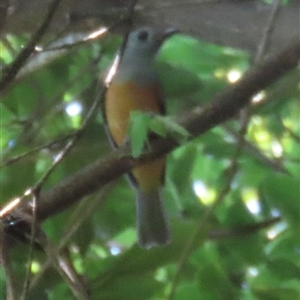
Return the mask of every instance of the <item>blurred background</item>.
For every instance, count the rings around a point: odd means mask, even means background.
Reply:
[[[1,299],[9,299],[9,293],[19,295],[24,292],[24,282],[29,264],[31,272],[27,299],[197,299],[294,300],[300,297],[300,204],[299,169],[300,157],[299,67],[253,97],[250,105],[234,118],[183,144],[168,155],[164,197],[173,231],[173,238],[170,246],[146,251],[136,245],[134,193],[124,177],[86,196],[78,203],[58,214],[50,215],[42,224],[42,229],[55,255],[36,250],[32,259],[28,260],[29,246],[18,242],[9,246],[8,257],[1,257],[0,285]],[[188,112],[195,106],[205,107],[228,86],[238,81],[248,69],[299,38],[299,1],[252,0],[238,1],[138,1],[135,5],[135,13],[129,12],[130,1],[89,0],[85,1],[67,0],[60,3],[47,29],[10,84],[1,89],[0,116],[1,167],[0,172],[0,203],[2,208],[10,201],[22,196],[42,178],[83,123],[96,98],[97,86],[103,79],[127,28],[122,19],[130,18],[135,25],[160,23],[180,29],[181,33],[166,42],[157,57],[156,66],[165,90],[168,115],[173,116]],[[0,21],[1,30],[0,51],[2,68],[14,62],[36,32],[49,10],[49,0],[7,1],[1,0]],[[104,129],[99,107],[89,119],[77,141],[42,185],[42,192],[50,190],[63,180],[111,151]],[[62,262],[61,266],[53,267],[53,257]],[[103,34],[112,25],[113,30]]]

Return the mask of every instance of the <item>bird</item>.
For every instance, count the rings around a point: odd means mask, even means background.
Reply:
[[[123,146],[130,141],[128,134],[128,126],[130,122],[130,113],[134,110],[156,115],[165,115],[166,111],[163,90],[156,71],[154,65],[156,55],[166,39],[179,31],[173,28],[159,29],[145,26],[133,30],[128,34],[127,39],[117,71],[107,88],[102,107],[104,122],[109,139],[114,148],[118,148]],[[170,241],[171,235],[171,231],[163,201],[162,188],[163,190],[166,164],[166,157],[162,157],[134,168],[127,175],[132,186],[136,193],[137,229],[138,243],[142,248],[149,249],[153,247],[167,245]]]

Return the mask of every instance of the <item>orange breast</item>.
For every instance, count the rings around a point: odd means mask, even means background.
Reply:
[[[161,114],[163,110],[163,106],[161,102],[159,87],[154,85],[152,88],[146,88],[140,87],[133,83],[128,82],[126,83],[112,83],[108,89],[106,95],[104,108],[105,110],[105,115],[108,129],[113,140],[117,146],[121,146],[126,142],[127,132],[130,116],[130,112],[134,110],[146,111]],[[134,176],[135,180],[139,187],[146,191],[156,190],[162,183],[165,166],[165,158],[162,158],[132,170],[132,175]]]
[[[119,146],[123,145],[126,138],[127,128],[129,121],[131,111],[136,110],[153,112],[158,114],[162,113],[157,85],[150,89],[151,88],[142,88],[133,83],[126,82],[128,83],[112,83],[108,89],[106,94],[105,105],[105,112],[107,125],[111,135],[116,144]]]
[[[134,176],[135,181],[141,190],[151,193],[151,192],[156,190],[163,185],[165,170],[166,159],[164,156],[163,158],[159,158],[159,159],[141,166],[133,169],[132,172],[133,178]]]

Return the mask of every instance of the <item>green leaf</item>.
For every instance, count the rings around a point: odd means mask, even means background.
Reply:
[[[299,299],[300,291],[296,289],[285,287],[280,288],[275,286],[269,287],[265,287],[257,288],[253,289],[253,292],[256,296],[258,300],[294,300]]]
[[[133,189],[130,188],[128,181],[122,178],[119,183],[112,191],[107,197],[107,200],[104,205],[100,209],[95,211],[93,215],[93,226],[95,232],[102,232],[103,235],[109,237],[113,237],[129,227],[131,228],[134,227],[135,221],[135,197]],[[122,196],[120,199],[120,194]]]
[[[250,287],[253,293],[257,299],[262,300],[292,300],[299,299],[300,291],[300,281],[295,279],[289,280],[283,280],[277,277],[266,268],[264,267],[258,269],[258,275],[250,280]]]
[[[181,222],[179,223],[174,223],[172,227],[173,233],[172,240],[170,244],[166,246],[153,248],[148,250],[142,249],[137,245],[134,246],[123,254],[119,256],[114,265],[100,276],[97,280],[97,282],[108,284],[108,282],[113,282],[116,277],[132,274],[140,275],[152,272],[156,269],[169,263],[177,261],[180,257],[196,227],[196,222]],[[197,236],[192,249],[195,249],[201,245],[205,240],[208,228],[204,226]]]
[[[14,119],[15,115],[11,112],[11,110],[2,103],[0,101],[0,116],[1,116],[0,120],[0,124],[1,128],[6,122],[12,121],[10,120]]]
[[[172,117],[159,116],[155,116],[152,120],[151,124],[150,125],[151,130],[163,136],[167,136],[165,135],[168,134],[173,137],[180,143],[186,142],[189,138],[191,136],[189,132],[183,127],[176,122],[174,120]]]
[[[240,269],[247,265],[254,265],[260,263],[265,256],[264,251],[264,242],[265,238],[258,232],[256,231],[249,234],[243,230],[246,225],[255,224],[255,218],[247,209],[244,202],[240,198],[237,192],[232,192],[230,203],[225,203],[216,209],[216,214],[222,227],[227,229],[231,233],[231,237],[224,238],[219,241],[220,251],[225,254],[226,254],[223,260],[223,264],[225,264],[228,269]]]
[[[147,113],[139,111],[132,111],[130,114],[130,121],[129,132],[131,148],[133,157],[138,157],[142,152],[144,148],[145,143],[147,139],[149,131],[150,131],[164,137],[168,134],[176,139],[180,144],[186,141],[190,136],[189,132],[185,128],[181,126],[170,117],[168,117],[157,115],[151,115]]]
[[[176,34],[165,43],[159,55],[159,59],[163,59],[167,61],[171,61],[175,64],[180,66],[185,69],[191,71],[196,74],[200,74],[205,76],[213,74],[216,68],[216,66],[227,69],[233,66],[238,67],[243,70],[248,66],[247,61],[247,53],[235,49],[223,48],[213,44],[206,43],[186,35]]]
[[[267,262],[267,266],[273,275],[278,277],[283,280],[296,279],[300,279],[300,268],[296,265],[294,264],[290,261],[286,259],[275,259]]]
[[[174,299],[177,300],[188,300],[186,299],[192,300],[196,300],[201,299],[201,294],[199,291],[199,285],[195,282],[184,282],[186,283],[181,283],[178,287],[176,291]]]
[[[225,299],[232,300],[237,299],[237,293],[234,287],[222,265],[220,255],[216,248],[214,244],[210,243],[206,243],[203,247],[195,252],[190,259],[192,264],[196,266],[197,272],[197,281],[199,285],[200,295],[199,299],[218,299],[220,295],[222,295],[222,299],[227,300]]]
[[[292,238],[291,234],[286,232],[283,232],[285,233],[279,235],[276,239],[273,240],[267,245],[266,250],[269,254],[269,257],[273,259],[279,259],[290,260],[292,263],[297,264],[299,263],[299,253],[295,250],[299,248],[299,239],[298,241]]]
[[[300,188],[299,179],[293,178],[287,175],[277,174],[270,174],[262,183],[260,187],[260,192],[262,196],[280,210],[283,215],[289,223],[297,238],[299,241],[300,215]]]
[[[91,299],[99,300],[97,299],[114,300],[125,299],[136,300],[140,300],[149,299],[156,293],[163,288],[163,284],[156,281],[152,278],[148,276],[141,276],[137,277],[128,275],[130,276],[123,276],[115,278],[113,282],[111,282],[108,286],[101,288],[97,294]]]
[[[192,142],[186,145],[175,150],[170,156],[168,160],[169,164],[168,169],[168,173],[170,177],[170,180],[173,184],[175,190],[174,193],[177,201],[180,201],[178,205],[184,205],[185,203],[193,201],[193,204],[200,205],[195,201],[196,197],[191,198],[187,195],[195,195],[191,188],[193,181],[192,176],[192,172],[194,168],[196,159],[198,155],[197,148]]]
[[[144,145],[147,140],[148,132],[149,125],[151,120],[151,116],[149,114],[138,111],[132,111],[130,114],[130,121],[129,132],[131,149],[131,153],[133,157],[138,157],[142,152],[144,148]]]
[[[194,73],[179,67],[173,66],[163,63],[158,62],[156,66],[159,78],[163,87],[164,94],[166,98],[171,97],[177,97],[188,96],[200,90],[204,86],[198,76]]]

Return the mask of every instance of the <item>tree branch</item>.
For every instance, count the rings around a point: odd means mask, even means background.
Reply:
[[[284,75],[293,69],[297,67],[300,59],[300,41],[296,41],[278,54],[272,56],[246,73],[243,78],[234,85],[230,86],[222,93],[215,97],[214,101],[204,109],[196,107],[186,114],[179,116],[178,120],[179,124],[187,129],[193,138],[207,131],[217,125],[233,117],[244,107],[250,103],[251,97],[275,82]],[[41,193],[37,216],[38,221],[42,222],[49,217],[65,209],[78,201],[83,197],[94,192],[109,182],[126,173],[132,168],[170,152],[178,146],[178,142],[171,137],[154,139],[150,144],[150,149],[146,150],[141,157],[135,159],[131,157],[129,148],[123,148],[111,153],[80,170],[72,176],[64,180],[48,191]],[[3,222],[11,219],[18,220],[31,216],[31,203],[28,201],[22,203],[13,210],[1,217]],[[6,221],[6,225],[13,222]]]

